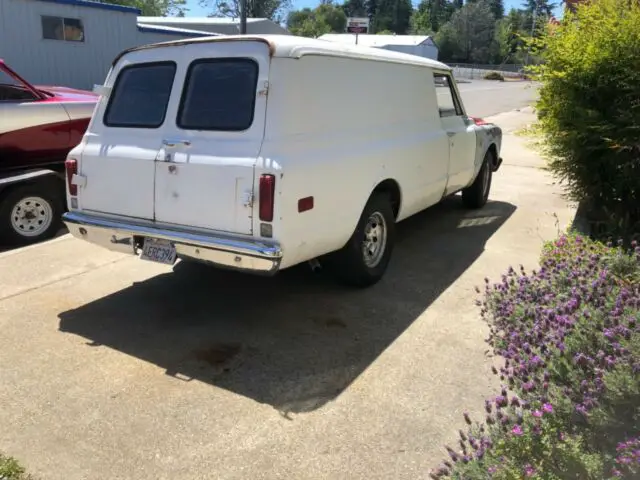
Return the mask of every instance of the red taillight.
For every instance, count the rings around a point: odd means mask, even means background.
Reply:
[[[274,213],[275,178],[275,175],[264,174],[260,176],[259,189],[259,219],[262,221],[269,222],[273,221]]]
[[[77,196],[77,192],[78,188],[76,184],[72,184],[72,179],[74,174],[77,174],[78,170],[78,164],[76,159],[70,158],[65,159],[65,167],[67,183],[68,189],[70,196]]]
[[[477,125],[486,125],[489,124],[482,119],[483,118],[474,117],[468,117]]]

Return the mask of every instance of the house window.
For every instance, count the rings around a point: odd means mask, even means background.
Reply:
[[[80,19],[69,18],[50,16],[42,16],[41,18],[43,38],[45,39],[78,42],[84,42],[84,30],[82,22]]]

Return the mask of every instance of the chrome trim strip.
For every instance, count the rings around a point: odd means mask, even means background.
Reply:
[[[247,255],[272,259],[281,259],[282,251],[279,245],[275,243],[267,243],[262,241],[239,239],[223,233],[217,233],[212,235],[160,228],[149,227],[132,223],[104,219],[73,211],[69,211],[63,214],[62,220],[66,223],[83,226],[103,228],[139,236],[163,239],[180,243]]]

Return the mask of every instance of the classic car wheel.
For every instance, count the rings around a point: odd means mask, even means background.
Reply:
[[[53,237],[57,232],[60,226],[60,220],[63,208],[60,196],[56,194],[53,187],[38,184],[21,186],[12,189],[0,199],[0,242],[15,246],[32,244]]]
[[[374,194],[365,207],[353,235],[342,249],[328,256],[327,261],[323,263],[341,280],[350,285],[358,287],[366,287],[377,283],[385,273],[389,263],[395,242],[395,218],[389,197],[382,194]]]
[[[468,208],[475,209],[483,207],[487,203],[490,191],[492,179],[492,172],[493,154],[490,150],[486,152],[481,169],[472,185],[462,190],[462,200],[464,205]]]

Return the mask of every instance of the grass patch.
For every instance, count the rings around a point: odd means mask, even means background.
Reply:
[[[24,468],[14,458],[5,456],[0,453],[0,480],[35,480],[31,475],[27,474]]]

